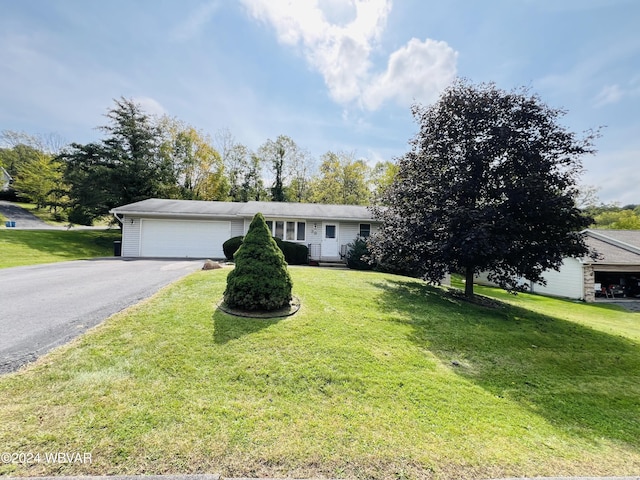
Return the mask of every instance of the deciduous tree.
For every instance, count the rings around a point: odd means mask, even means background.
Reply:
[[[544,270],[559,268],[564,258],[586,256],[589,251],[580,232],[591,222],[575,205],[576,185],[581,169],[580,157],[594,152],[593,141],[598,132],[589,132],[581,139],[558,123],[563,111],[548,106],[526,89],[506,92],[491,84],[473,85],[464,80],[458,80],[444,92],[436,103],[430,106],[414,105],[412,111],[420,129],[410,144],[411,150],[399,159],[396,180],[384,196],[387,209],[377,208],[374,213],[383,223],[380,234],[374,237],[371,247],[373,254],[385,264],[410,260],[426,280],[437,283],[449,272],[463,272],[466,279],[465,295],[473,297],[473,278],[478,272],[487,271],[491,279],[510,292],[527,288],[517,280],[523,278],[542,283]]]
[[[285,135],[279,135],[275,141],[268,139],[258,150],[258,155],[270,171],[273,176],[273,183],[271,189],[271,200],[278,202],[283,202],[287,200],[287,183],[289,176],[290,170],[295,158],[299,155],[299,151],[295,142],[289,137]]]
[[[368,180],[369,169],[364,160],[355,160],[352,154],[328,152],[323,155],[318,175],[311,181],[311,201],[315,203],[359,205],[368,205],[370,198],[370,192]]]
[[[221,156],[213,146],[210,138],[192,127],[179,120],[165,116],[160,121],[159,125],[164,138],[161,147],[162,154],[173,167],[173,175],[176,181],[176,187],[175,197],[183,199],[206,200],[227,200],[229,190],[229,183],[224,171],[224,166]]]
[[[377,162],[371,173],[372,203],[379,204],[382,200],[385,193],[393,183],[398,169],[395,163],[388,161]]]
[[[63,165],[56,159],[56,155],[62,147],[63,142],[56,134],[43,137],[7,130],[0,135],[0,141],[9,148],[1,149],[0,156],[0,164],[4,166],[13,179],[12,188],[20,195],[33,202],[40,208],[48,207],[54,211],[65,204],[66,195],[68,188],[63,181]]]

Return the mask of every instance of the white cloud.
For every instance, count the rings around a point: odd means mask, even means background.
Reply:
[[[342,105],[356,102],[367,109],[374,110],[387,100],[394,100],[404,105],[413,99],[430,100],[455,77],[457,53],[445,43],[427,39],[423,42],[413,39],[404,47],[391,54],[386,72],[379,74],[372,73],[373,65],[370,58],[373,51],[378,48],[392,4],[389,0],[242,0],[251,16],[273,27],[280,42],[300,49],[309,64],[323,76],[331,98]]]
[[[402,104],[408,104],[415,100],[427,103],[435,100],[440,92],[453,81],[456,75],[456,67],[457,53],[443,41],[436,41],[429,39],[423,42],[413,37],[406,46],[396,51],[390,56],[387,71],[380,75],[374,77],[364,92],[363,99],[365,105],[368,109],[375,110],[387,99],[394,99]]]
[[[143,97],[133,97],[133,101],[141,106],[143,111],[147,114],[157,116],[161,116],[167,114],[166,109],[162,106],[160,102],[150,97],[141,96]]]
[[[620,86],[616,84],[612,85],[608,85],[603,88],[595,98],[595,106],[598,107],[616,103],[620,101],[624,95],[624,93]]]
[[[619,84],[605,85],[594,99],[594,107],[600,107],[621,102],[624,99],[629,99],[640,96],[640,77],[635,77],[624,86],[620,86]]]

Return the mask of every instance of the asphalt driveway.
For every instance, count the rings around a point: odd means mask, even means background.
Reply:
[[[0,200],[0,213],[9,220],[16,222],[16,229],[53,229],[60,228],[49,225],[31,213],[27,210],[20,207],[11,202]]]
[[[104,258],[51,264],[0,269],[0,374],[14,371],[52,349],[73,339],[113,314],[150,296],[164,286],[202,267],[203,260],[173,260]]]

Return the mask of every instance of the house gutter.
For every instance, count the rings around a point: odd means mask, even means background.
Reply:
[[[220,219],[251,219],[255,215],[241,214],[221,214],[199,213],[175,212],[159,212],[137,211],[127,211],[120,214],[125,215],[156,218],[163,217],[180,217]],[[272,218],[308,220],[314,221],[355,222],[380,223],[380,221],[373,218],[346,218],[324,217],[317,217],[295,216],[288,217],[278,215]],[[109,210],[113,215],[121,221],[116,210]],[[266,216],[271,217],[271,215]]]

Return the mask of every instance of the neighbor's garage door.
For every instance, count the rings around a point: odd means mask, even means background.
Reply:
[[[143,219],[141,225],[141,257],[179,257],[202,258],[224,258],[222,246],[223,242],[230,238],[230,222],[218,221],[192,221],[170,220],[151,220]]]

